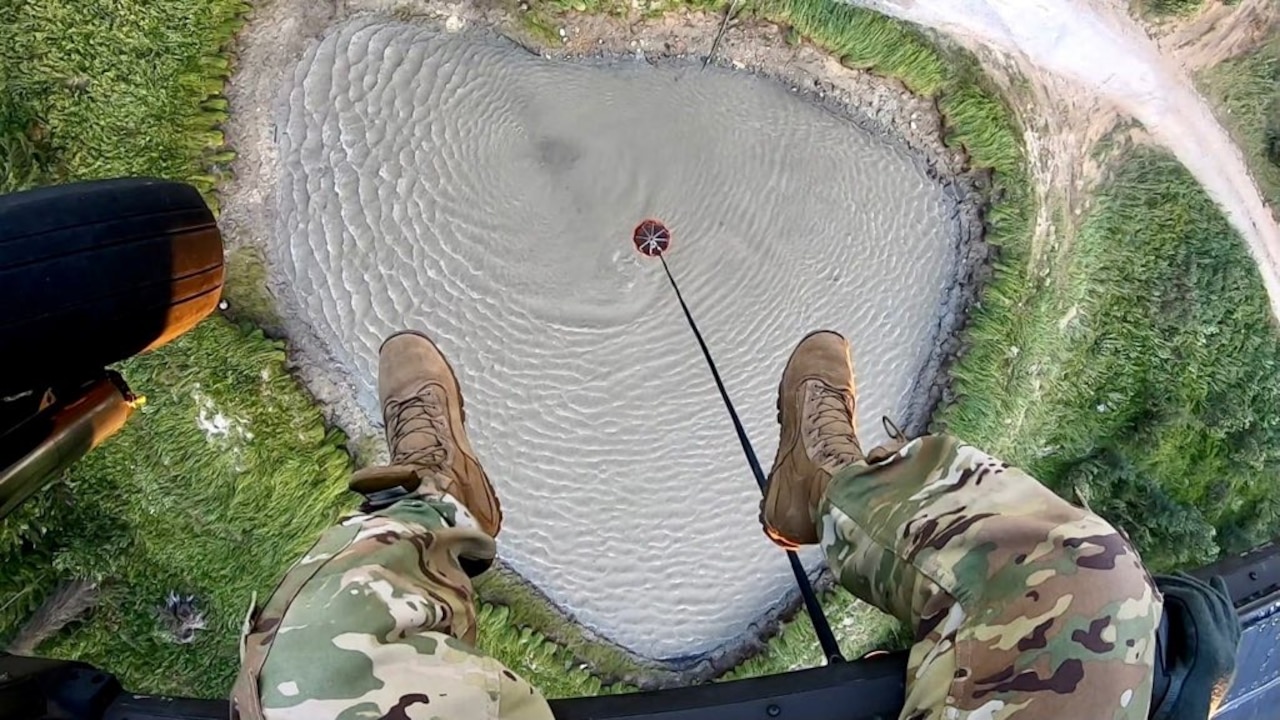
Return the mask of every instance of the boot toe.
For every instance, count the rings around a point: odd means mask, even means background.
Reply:
[[[797,384],[807,378],[819,378],[837,387],[852,384],[853,374],[850,343],[844,336],[832,331],[818,331],[806,336],[797,346],[793,352],[784,371],[784,384]]]
[[[399,399],[416,394],[427,384],[438,383],[447,388],[456,387],[456,380],[447,361],[436,345],[425,334],[407,329],[387,338],[380,347],[378,384],[380,400],[384,404],[391,399]]]

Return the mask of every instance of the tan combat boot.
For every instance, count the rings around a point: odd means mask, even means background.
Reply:
[[[391,461],[390,466],[366,468],[355,472],[349,488],[368,497],[367,505],[387,505],[386,501],[409,494],[429,495],[447,493],[465,505],[481,530],[491,536],[499,534],[502,518],[501,508],[487,475],[477,460],[466,436],[462,394],[456,376],[442,353],[425,335],[412,331],[402,331],[388,338],[381,347],[379,362],[379,395],[382,406]]]
[[[855,384],[849,342],[842,336],[832,331],[819,331],[806,336],[794,350],[784,370],[779,389],[778,408],[781,437],[762,506],[761,519],[767,535],[776,543],[788,549],[819,541],[812,513],[824,494],[833,473],[865,458],[856,435]]]

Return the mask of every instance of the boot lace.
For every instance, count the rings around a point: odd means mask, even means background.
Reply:
[[[392,449],[392,463],[440,469],[445,465],[448,459],[448,448],[445,443],[449,431],[444,397],[438,388],[432,387],[423,392],[401,400],[389,400],[383,410],[388,422],[388,442]]]
[[[827,469],[834,470],[862,460],[863,454],[854,431],[854,406],[847,392],[820,382],[814,382],[810,384],[808,400],[811,404],[807,422],[806,444],[814,462]]]
[[[887,416],[882,416],[881,421],[884,429],[892,444],[896,443],[900,447],[906,444],[907,440],[905,433],[901,430],[893,420]]]
[[[900,451],[908,442],[906,435],[897,425],[894,421],[887,416],[882,416],[881,422],[889,441],[873,448],[866,453],[866,460],[870,463],[876,463],[887,459]]]

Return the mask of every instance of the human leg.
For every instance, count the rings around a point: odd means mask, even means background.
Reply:
[[[235,708],[245,720],[340,717],[439,717],[451,720],[478,718],[546,720],[552,717],[543,697],[517,675],[473,648],[477,627],[470,574],[487,567],[494,558],[502,511],[466,439],[461,395],[451,368],[430,341],[419,335],[400,333],[383,344],[379,382],[392,465],[362,470],[352,477],[351,488],[366,497],[360,512],[331,527],[288,573],[259,612],[247,624],[242,646],[242,668],[232,695]]]
[[[1062,500],[1026,474],[948,436],[929,436],[917,439],[881,463],[853,465],[835,475],[817,512],[828,562],[845,588],[913,625],[916,641],[909,663],[908,703],[903,717],[962,717],[1147,718],[1161,600],[1138,555],[1121,535],[1101,518]]]
[[[858,596],[910,624],[917,638],[910,657],[904,718],[1145,718],[1150,698],[1155,633],[1161,614],[1160,598],[1135,551],[1106,521],[1057,497],[1025,473],[947,436],[929,436],[862,454],[854,429],[852,365],[839,358],[843,338],[811,336],[796,350],[779,394],[783,436],[762,517],[771,534],[800,545],[818,540],[840,582]],[[802,523],[807,509],[812,526]]]

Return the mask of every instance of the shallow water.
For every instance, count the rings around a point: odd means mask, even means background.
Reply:
[[[810,329],[831,327],[852,337],[859,375],[861,423],[878,439],[880,413],[900,413],[934,335],[937,309],[954,262],[950,200],[907,153],[767,79],[692,65],[653,66],[632,60],[591,64],[548,61],[492,38],[440,34],[412,26],[362,21],[329,35],[301,61],[282,112],[280,210],[274,257],[292,281],[296,302],[374,417],[376,354],[381,338],[402,326],[427,330],[450,357],[464,388],[473,443],[499,491],[507,515],[500,551],[509,564],[582,622],[637,653],[656,658],[690,657],[738,640],[794,587],[784,557],[761,534],[757,520],[759,495],[693,338],[658,265],[637,255],[629,243],[632,227],[647,215],[662,218],[676,235],[669,259],[765,464],[776,450],[775,393],[780,371],[793,345]]]

